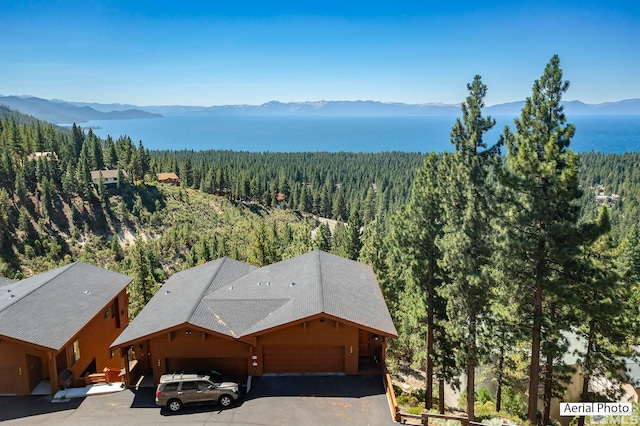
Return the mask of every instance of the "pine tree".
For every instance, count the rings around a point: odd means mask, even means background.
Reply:
[[[330,252],[331,248],[331,234],[330,230],[329,225],[323,222],[316,228],[316,232],[313,239],[313,248],[320,251]]]
[[[438,362],[437,347],[444,347],[444,343],[437,346],[435,340],[438,334],[444,341],[446,337],[443,332],[436,334],[436,322],[446,319],[445,305],[439,300],[438,290],[442,284],[442,273],[438,263],[441,258],[441,253],[435,242],[442,235],[443,213],[440,202],[441,196],[439,169],[439,159],[434,153],[425,158],[423,166],[419,170],[413,184],[409,204],[394,217],[389,235],[389,249],[398,260],[396,264],[402,269],[395,274],[404,278],[405,286],[400,290],[400,325],[403,344],[409,352],[414,354],[414,362],[425,360],[426,380],[426,409],[431,409],[433,394],[433,379],[436,367],[442,367],[442,362]],[[447,358],[449,354],[440,354]],[[444,373],[444,368],[437,369]]]
[[[88,145],[83,143],[76,171],[76,179],[78,186],[78,190],[81,196],[86,200],[92,198],[94,193],[93,188],[93,184],[91,176],[91,171],[89,162]]]
[[[8,193],[4,188],[0,188],[0,248],[3,248],[9,244],[7,244],[10,238],[10,233],[9,235],[8,229],[10,210],[11,204]]]
[[[441,295],[447,299],[448,333],[460,349],[456,355],[457,364],[466,371],[467,383],[467,415],[472,422],[474,418],[475,369],[483,359],[483,319],[488,311],[491,284],[490,259],[492,251],[490,197],[493,191],[489,176],[490,170],[495,160],[498,145],[488,148],[483,139],[484,134],[495,125],[495,119],[481,116],[487,89],[477,74],[468,86],[469,94],[462,106],[462,117],[457,120],[451,132],[451,141],[456,150],[455,154],[446,156],[442,164],[443,187],[442,200],[444,210],[443,235],[437,241],[437,247],[443,253],[439,264],[443,271],[446,283],[441,290]]]
[[[295,229],[291,242],[283,252],[283,259],[288,259],[308,252],[314,249],[313,248],[311,238],[311,226],[306,220]]]
[[[73,123],[72,127],[71,136],[71,141],[72,147],[71,158],[78,158],[82,149],[85,138],[84,133],[80,127]]]
[[[258,222],[253,231],[247,252],[247,262],[259,266],[263,266],[271,264],[276,260],[275,247],[275,242],[273,237],[263,221],[258,221]]]
[[[118,158],[115,143],[109,134],[104,142],[103,153],[104,151],[104,162],[107,167],[112,168],[116,167],[118,163]]]
[[[118,262],[123,259],[124,255],[117,235],[114,235],[112,239],[111,246],[111,251],[113,255],[116,262]]]
[[[376,192],[372,184],[367,190],[366,198],[365,199],[363,209],[363,220],[364,224],[367,224],[373,220],[374,220],[376,211]]]
[[[98,190],[98,196],[105,209],[109,209],[110,205],[109,200],[109,196],[104,179],[102,173],[102,172],[99,173]]]
[[[634,355],[633,347],[639,342],[637,336],[640,331],[638,324],[638,305],[633,298],[633,288],[637,283],[625,282],[616,271],[615,259],[616,254],[609,234],[603,234],[592,244],[587,244],[581,257],[585,267],[579,275],[581,281],[575,287],[575,293],[580,302],[575,305],[577,309],[577,326],[574,330],[584,344],[583,350],[578,350],[578,363],[581,367],[582,379],[581,402],[593,401],[603,397],[609,400],[618,400],[621,395],[621,385],[629,381],[624,374],[626,370],[626,359],[631,359]],[[598,234],[608,233],[610,226],[607,209],[603,207],[597,220]],[[605,378],[618,384],[604,389],[604,395],[597,395],[590,386],[595,380]],[[585,419],[582,415],[578,422],[578,426],[584,426]]]
[[[157,290],[158,286],[152,273],[152,265],[150,259],[149,250],[146,244],[141,241],[136,241],[131,250],[131,274],[135,278],[130,285],[131,293],[130,304],[129,302],[130,317],[133,318],[137,315],[153,296]]]
[[[352,210],[348,220],[343,248],[346,257],[352,260],[356,260],[359,258],[362,245],[361,237],[363,224],[359,213],[359,209],[356,205]]]
[[[504,269],[508,279],[512,281],[514,294],[518,294],[524,324],[528,322],[531,347],[531,360],[529,378],[528,418],[530,423],[538,424],[537,409],[539,392],[541,344],[542,340],[553,341],[554,336],[542,334],[554,328],[547,325],[543,331],[543,324],[550,321],[549,303],[565,296],[568,281],[557,272],[568,273],[581,245],[577,229],[578,209],[575,202],[580,196],[578,185],[578,158],[569,148],[570,139],[575,133],[574,125],[566,125],[566,119],[560,102],[562,95],[568,88],[569,83],[563,80],[558,57],[554,56],[548,64],[542,77],[533,84],[533,96],[528,98],[519,118],[515,120],[516,132],[512,133],[506,127],[503,136],[507,146],[506,168],[500,172],[500,180],[505,188],[508,206],[505,212],[503,226]]]
[[[346,201],[343,192],[345,192],[341,189],[335,192],[333,200],[332,213],[332,218],[338,220],[342,220],[347,217],[347,212]]]
[[[17,196],[21,203],[25,203],[27,200],[27,186],[26,188],[27,180],[27,176],[24,167],[18,167],[16,176],[15,185],[15,195]]]

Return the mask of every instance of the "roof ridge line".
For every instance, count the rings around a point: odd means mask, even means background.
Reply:
[[[215,279],[220,270],[227,260],[227,256],[223,256],[221,259],[222,261],[216,270],[208,284],[204,288],[201,293],[186,319],[185,323],[191,323],[193,316],[195,312],[199,306],[205,295]]]
[[[61,271],[56,274],[52,277],[45,281],[41,284],[13,302],[5,306],[4,308],[0,309],[0,313],[4,311],[8,308],[12,306],[19,301],[24,299],[60,275],[79,263],[79,261],[75,261],[67,265],[60,267]],[[27,279],[34,278],[39,274],[37,274]],[[21,280],[14,283],[17,284],[25,280]],[[66,269],[65,266],[69,266]]]
[[[320,250],[317,250],[318,273],[319,278],[320,296],[321,303],[320,312],[325,313],[325,309],[324,288],[324,284],[322,278],[322,271],[320,258],[321,252]]]

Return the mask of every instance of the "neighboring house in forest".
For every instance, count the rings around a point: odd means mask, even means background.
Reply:
[[[42,158],[48,161],[55,160],[55,161],[59,161],[57,154],[54,152],[33,152],[27,156],[27,161],[37,160],[41,158]]]
[[[51,393],[55,393],[60,387],[84,385],[83,375],[102,372],[106,368],[121,370],[124,366],[124,359],[117,353],[109,349],[109,345],[128,324],[127,286],[132,281],[131,277],[81,262],[77,262],[16,282],[0,282],[0,395],[29,395],[40,382],[49,380]]]
[[[364,264],[321,251],[315,251],[259,268],[228,258],[223,258],[174,274],[163,286],[112,345],[124,357],[135,357],[142,369],[153,370],[154,381],[158,382],[161,374],[174,371],[213,369],[245,379],[249,376],[259,376],[269,373],[312,373],[327,372],[351,374],[382,372],[387,339],[398,336],[372,268]]]
[[[159,183],[168,184],[175,186],[179,186],[181,182],[179,177],[174,173],[157,173],[156,176]]]
[[[91,178],[94,184],[97,185],[99,184],[100,176],[101,174],[105,185],[110,188],[113,188],[117,186],[119,177],[119,170],[106,170],[95,170],[91,171]],[[125,170],[120,170],[120,173],[125,177],[127,176]]]

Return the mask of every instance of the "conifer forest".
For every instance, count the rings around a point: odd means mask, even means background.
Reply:
[[[103,139],[78,126],[60,127],[0,106],[0,275],[17,281],[78,259],[135,277],[130,287],[130,315],[134,317],[172,273],[224,256],[261,266],[319,249],[372,265],[400,335],[388,347],[391,373],[403,362],[427,374],[419,409],[445,411],[440,391],[446,382],[463,392],[459,406],[471,420],[489,418],[498,411],[519,424],[551,424],[551,399],[560,397],[578,368],[582,401],[617,400],[626,378],[625,362],[635,358],[640,332],[640,153],[608,154],[570,150],[575,128],[559,103],[569,86],[555,55],[535,82],[520,114],[496,141],[483,137],[497,122],[482,112],[488,88],[478,75],[468,85],[468,94],[450,134],[451,146],[448,152],[427,154],[399,152],[360,153],[297,152],[291,153],[219,151],[154,151],[125,135]],[[491,371],[495,389],[491,405],[474,387],[480,367]],[[182,181],[176,186],[159,183],[155,174],[174,172]],[[101,174],[95,182],[91,171],[117,171],[117,184],[108,184]],[[604,378],[615,385],[595,391],[592,384]],[[568,353],[578,361],[564,364]]]

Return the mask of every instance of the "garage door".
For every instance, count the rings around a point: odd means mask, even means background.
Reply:
[[[14,368],[12,367],[0,367],[0,394],[7,395],[13,395],[17,394],[17,388],[16,384]]]
[[[215,370],[225,375],[237,376],[241,381],[245,381],[247,377],[247,358],[166,358],[166,372],[187,371],[210,370]]]
[[[263,350],[264,373],[304,373],[327,372],[345,372],[345,351],[344,346],[265,346]]]

